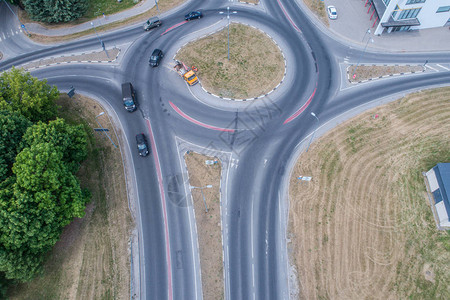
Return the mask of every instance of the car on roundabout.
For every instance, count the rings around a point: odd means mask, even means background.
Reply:
[[[146,32],[147,31],[153,28],[161,26],[162,22],[161,21],[158,17],[153,17],[149,19],[144,23],[143,28]]]
[[[185,20],[188,21],[195,19],[199,19],[203,17],[203,15],[201,11],[193,11],[185,15]]]
[[[164,56],[162,50],[158,49],[154,49],[154,50],[151,55],[149,60],[149,64],[150,66],[155,67],[159,66],[159,65],[161,61]]]
[[[136,135],[137,148],[140,156],[144,157],[148,155],[149,154],[149,150],[147,142],[144,134],[142,133]]]

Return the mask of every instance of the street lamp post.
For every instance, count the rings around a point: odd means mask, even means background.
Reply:
[[[92,26],[99,41],[103,50],[103,52],[104,50],[109,60],[109,56],[105,48],[105,45],[103,41],[101,40],[100,36],[96,30],[96,28],[93,22],[90,22],[91,26]]]
[[[320,121],[319,120],[319,119],[314,112],[311,112],[311,115],[316,118],[317,122],[317,125],[314,131],[313,132],[313,133],[309,142],[308,145],[306,152],[308,152],[310,145],[314,137],[315,133],[316,132]]]
[[[158,5],[157,0],[155,0],[155,3],[158,13],[159,16],[160,12]]]
[[[369,42],[370,40],[373,44],[374,42],[374,40],[373,39],[369,37],[369,38],[366,43],[365,47],[359,58],[353,74],[352,77],[354,80],[356,77],[356,73],[357,67],[358,67],[361,60],[367,48]]]
[[[227,13],[226,11],[228,22],[228,35],[227,39],[228,55],[228,60],[230,60],[230,33],[229,29],[230,25],[230,7],[227,7]],[[236,14],[237,12],[238,11],[233,11],[232,14]],[[223,14],[226,12],[219,12],[219,14]]]
[[[99,122],[97,119],[99,117],[103,115],[104,113],[105,112],[101,112],[100,114],[95,117],[95,119],[98,125],[100,126],[102,130],[111,142],[116,149],[117,147],[117,145],[113,142],[111,138],[108,134],[105,129]]]
[[[371,33],[370,29],[370,28],[366,30],[368,31],[366,31],[362,40],[362,42],[363,42],[366,36],[366,35]]]
[[[190,189],[200,189],[201,191],[201,195],[202,193],[203,200],[205,207],[205,212],[208,212],[208,209],[206,203],[205,197],[203,191],[204,188],[211,188],[214,186],[210,185],[205,185],[207,186],[200,187],[190,186]]]

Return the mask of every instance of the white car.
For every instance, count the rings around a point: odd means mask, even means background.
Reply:
[[[333,6],[328,6],[327,9],[327,13],[330,19],[337,19],[337,11],[335,7]]]

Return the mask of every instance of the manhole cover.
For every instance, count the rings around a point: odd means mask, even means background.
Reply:
[[[0,52],[0,61],[3,57],[3,55],[1,51]]]

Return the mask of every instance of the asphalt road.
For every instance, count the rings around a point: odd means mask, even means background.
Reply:
[[[340,64],[346,59],[351,63],[422,63],[426,60],[436,63],[450,63],[450,55],[443,53],[396,54],[367,52],[362,55],[363,49],[352,48],[333,39],[316,29],[305,14],[291,1],[262,1],[262,5],[256,8],[225,1],[190,1],[182,11],[175,11],[164,17],[163,26],[145,33],[140,26],[134,26],[102,35],[106,46],[119,45],[124,53],[119,63],[107,65],[69,64],[39,69],[31,73],[35,76],[46,79],[64,92],[73,85],[76,91],[96,98],[119,120],[128,141],[123,150],[129,152],[137,186],[138,219],[140,250],[140,294],[142,299],[203,299],[198,248],[192,206],[189,202],[186,172],[180,162],[180,139],[195,144],[196,150],[221,157],[225,167],[222,185],[222,211],[225,288],[226,299],[285,299],[289,297],[288,274],[288,260],[286,248],[287,206],[287,187],[288,177],[300,145],[316,128],[337,118],[344,119],[349,111],[375,104],[381,99],[419,89],[450,84],[450,72],[427,73],[376,81],[342,89]],[[185,40],[191,40],[226,25],[226,20],[218,12],[229,6],[238,13],[232,16],[232,20],[256,26],[273,37],[282,48],[287,64],[286,76],[281,87],[265,98],[256,101],[232,102],[217,99],[203,92],[200,86],[188,87],[172,70],[171,58]],[[98,49],[98,39],[94,37],[53,46],[31,47],[32,43],[22,36],[20,42],[7,39],[0,42],[0,49],[7,49],[8,57],[0,62],[0,69],[4,70],[16,65],[45,57]],[[137,91],[139,110],[133,113],[126,112],[121,103],[120,84],[126,81],[132,82]],[[146,158],[139,157],[135,148],[134,135],[143,131],[152,142],[152,155]],[[183,13],[198,8],[204,9],[205,18],[165,31],[183,21]],[[0,2],[0,28],[3,33],[18,25]],[[167,54],[159,68],[149,68],[148,59],[154,48],[161,48]],[[173,105],[198,122],[194,123],[176,112]],[[315,113],[320,120],[319,125],[311,114]],[[200,126],[200,122],[211,127]]]

